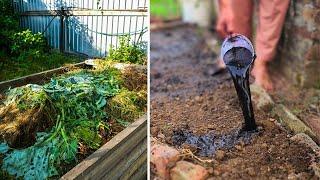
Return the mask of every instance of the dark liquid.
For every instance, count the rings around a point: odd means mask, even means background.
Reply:
[[[180,146],[184,144],[194,148],[196,149],[196,154],[203,157],[208,157],[213,156],[218,149],[231,149],[237,144],[241,142],[244,142],[245,144],[249,144],[256,133],[247,132],[236,129],[232,131],[227,134],[223,134],[217,135],[212,131],[207,134],[199,135],[194,134],[191,132],[185,129],[175,130],[172,137],[172,141],[173,145],[178,146]]]
[[[244,130],[249,131],[254,130],[256,129],[256,125],[254,117],[253,109],[252,105],[250,89],[249,84],[249,70],[251,65],[252,57],[252,53],[248,50],[244,48],[240,47],[235,47],[237,48],[233,48],[226,53],[223,58],[228,70],[230,73],[232,77],[234,84],[240,103],[242,109],[245,122]]]

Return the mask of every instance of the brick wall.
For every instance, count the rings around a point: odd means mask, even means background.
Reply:
[[[278,56],[276,64],[280,63],[280,66],[286,77],[294,83],[306,87],[316,86],[320,87],[320,0],[291,0],[291,1],[286,20],[283,31],[283,35],[279,43]]]

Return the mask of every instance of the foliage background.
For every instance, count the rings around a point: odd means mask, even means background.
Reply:
[[[14,13],[13,6],[12,8],[11,0],[0,0],[0,23],[1,25],[0,32],[0,81],[7,80],[23,76],[38,72],[63,66],[65,64],[78,62],[82,60],[82,58],[74,56],[69,56],[65,55],[53,50],[49,47],[45,38],[42,33],[38,33],[34,34],[28,29],[21,29],[19,26],[19,22],[18,15]]]

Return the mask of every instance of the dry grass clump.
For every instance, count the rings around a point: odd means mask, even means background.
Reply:
[[[33,91],[30,87],[24,87],[11,90],[7,95],[11,101],[7,101],[3,102],[0,106],[0,131],[1,139],[5,140],[11,147],[20,147],[18,148],[29,146],[35,142],[36,132],[43,131],[48,127],[52,126],[52,113],[53,109],[51,108],[50,103],[45,93],[41,92],[43,90],[39,90],[38,92]]]
[[[135,65],[133,66],[129,66],[125,68],[120,72],[122,72],[123,86],[128,89],[128,90],[133,91],[147,90],[147,68],[144,66]]]
[[[141,115],[144,113],[147,101],[146,91],[136,92],[123,89],[120,93],[108,100],[106,108],[107,113],[110,118],[121,122],[131,122],[136,119]]]

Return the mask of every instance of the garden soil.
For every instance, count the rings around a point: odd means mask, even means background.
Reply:
[[[258,127],[256,131],[248,133],[240,131],[243,124],[243,116],[232,80],[229,74],[225,72],[214,76],[210,72],[214,68],[214,60],[218,57],[207,45],[201,30],[187,26],[168,30],[164,30],[151,33],[151,115],[151,136],[159,141],[177,149],[181,152],[191,151],[193,155],[184,157],[185,160],[207,167],[211,177],[219,179],[253,179],[258,177],[262,179],[276,179],[299,178],[303,179],[314,178],[314,173],[309,167],[314,157],[311,149],[290,139],[292,135],[282,127],[266,112],[254,108],[255,117]]]

